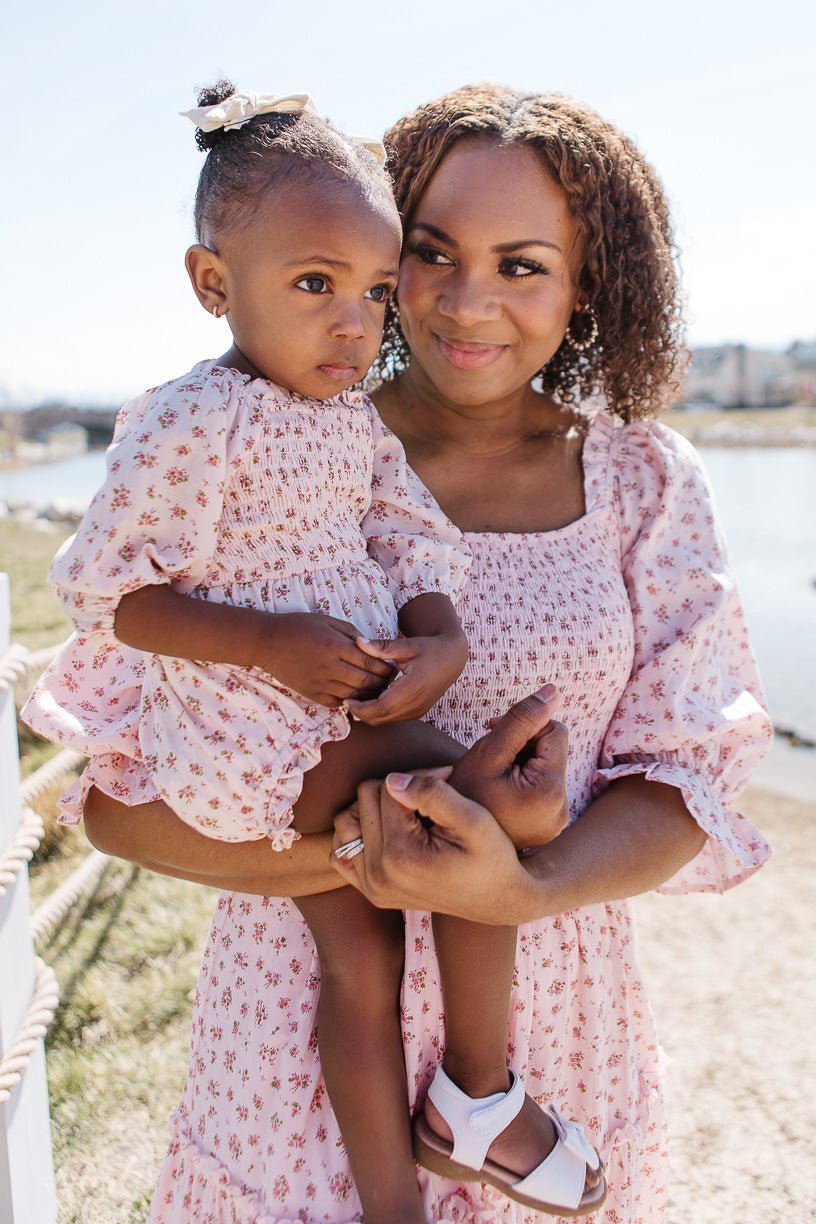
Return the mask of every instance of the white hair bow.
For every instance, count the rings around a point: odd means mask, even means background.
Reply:
[[[226,131],[237,130],[257,115],[269,113],[295,113],[305,111],[320,118],[320,113],[310,95],[306,94],[281,95],[258,93],[250,91],[237,91],[221,102],[180,112],[183,117],[187,117],[201,130],[207,132],[222,128]],[[382,166],[387,158],[382,142],[366,138],[354,137],[357,141],[370,151]]]

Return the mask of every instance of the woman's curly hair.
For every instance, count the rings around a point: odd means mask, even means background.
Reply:
[[[385,135],[388,163],[403,224],[407,229],[426,188],[447,153],[462,139],[477,139],[532,147],[548,173],[567,193],[570,209],[580,228],[584,262],[577,279],[578,290],[597,320],[598,338],[581,353],[565,340],[541,373],[545,390],[568,405],[602,393],[611,411],[626,421],[658,414],[677,394],[686,362],[682,310],[672,229],[662,185],[648,162],[629,139],[590,108],[562,94],[525,94],[501,85],[485,84],[462,88],[420,107],[396,123]],[[386,379],[406,368],[410,357],[395,308],[388,308],[383,347],[372,373]],[[583,310],[574,314],[569,329],[578,342],[589,338],[588,315]]]

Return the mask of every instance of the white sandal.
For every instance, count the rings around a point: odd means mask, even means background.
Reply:
[[[485,1158],[490,1145],[522,1109],[526,1097],[522,1081],[511,1071],[511,1087],[507,1092],[476,1099],[469,1097],[456,1086],[439,1065],[427,1095],[452,1130],[453,1141],[447,1141],[433,1131],[421,1112],[413,1119],[414,1153],[418,1163],[432,1172],[453,1180],[482,1182],[492,1185],[513,1200],[540,1212],[564,1216],[580,1216],[596,1210],[606,1198],[607,1188],[599,1155],[588,1139],[581,1125],[568,1120],[551,1104],[546,1111],[556,1129],[557,1139],[551,1152],[530,1174],[518,1181],[515,1173]],[[585,1191],[587,1169],[602,1172],[597,1186]]]

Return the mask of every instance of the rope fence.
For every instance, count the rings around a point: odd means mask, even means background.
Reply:
[[[0,950],[3,973],[15,987],[3,1000],[7,1005],[13,992],[16,1006],[0,1008],[0,1219],[11,1224],[54,1220],[56,1209],[52,1170],[38,1169],[38,1178],[31,1178],[31,1132],[37,1132],[40,1159],[50,1159],[50,1141],[42,1043],[60,1000],[55,971],[31,951],[34,942],[42,944],[84,895],[94,888],[111,860],[105,855],[93,849],[70,875],[31,914],[28,909],[27,866],[44,838],[45,821],[37,806],[54,787],[70,778],[86,758],[73,750],[62,749],[20,783],[18,762],[9,759],[18,753],[15,730],[16,712],[28,689],[59,649],[58,645],[33,652],[12,643],[0,657],[0,710],[4,730],[0,740],[0,767],[5,775],[0,797],[0,894],[3,922]],[[0,574],[0,649],[7,641],[7,579]],[[15,1091],[24,1092],[27,1070],[33,1077],[30,1093],[20,1099],[11,1114],[3,1111]],[[13,1133],[18,1114],[30,1114],[18,1123],[19,1139]],[[8,1038],[9,1012],[14,1025],[12,1038]],[[18,900],[26,906],[21,914]]]
[[[17,834],[11,843],[0,855],[0,897],[4,895],[23,865],[30,861],[41,842],[44,834],[44,823],[41,817],[30,808],[25,807]]]
[[[28,1010],[21,1027],[9,1050],[0,1063],[0,1105],[8,1100],[15,1085],[19,1082],[35,1048],[45,1035],[54,1015],[59,999],[59,992],[56,977],[53,970],[37,957],[35,963],[36,970],[35,987]]]

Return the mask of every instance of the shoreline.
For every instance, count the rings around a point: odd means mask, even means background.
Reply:
[[[800,803],[816,806],[816,748],[796,746],[785,739],[777,730],[768,754],[751,776],[750,787]]]

